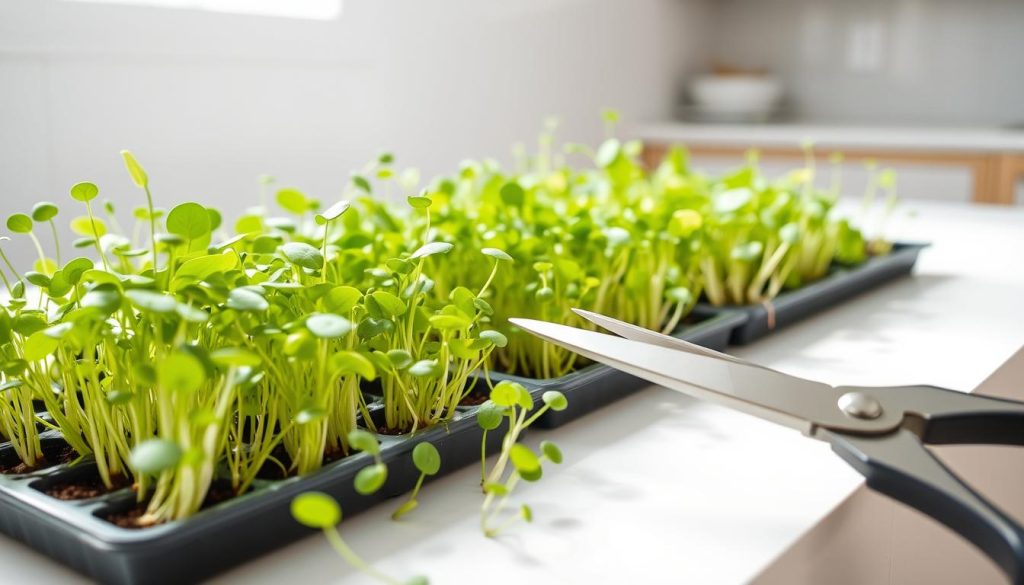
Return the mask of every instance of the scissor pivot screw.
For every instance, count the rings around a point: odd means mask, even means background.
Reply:
[[[879,417],[882,413],[882,406],[875,398],[863,392],[855,391],[843,394],[838,400],[838,406],[847,416],[860,419],[874,419]]]

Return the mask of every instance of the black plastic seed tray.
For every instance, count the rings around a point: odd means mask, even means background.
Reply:
[[[523,384],[538,401],[543,392],[555,390],[564,394],[568,400],[568,407],[561,411],[548,410],[533,424],[541,428],[557,428],[582,416],[638,391],[651,383],[602,364],[593,363],[565,375],[549,379],[536,379],[495,372],[491,374],[492,381],[509,380]],[[683,325],[674,332],[673,336],[718,351],[724,351],[733,330],[746,322],[747,314],[743,311],[697,306],[691,314],[696,323]]]
[[[833,307],[841,302],[892,280],[911,273],[921,250],[930,245],[925,243],[896,243],[889,254],[871,258],[856,267],[838,267],[823,279],[791,291],[784,292],[768,303],[763,304],[725,307],[730,309],[744,311],[748,316],[747,321],[733,330],[729,343],[735,345],[745,345],[762,338],[776,330]]]
[[[359,495],[352,485],[356,473],[373,460],[363,452],[328,464],[313,474],[279,480],[259,480],[250,492],[212,506],[187,519],[143,529],[120,528],[104,519],[111,513],[127,510],[135,505],[135,494],[127,488],[88,500],[61,501],[44,493],[48,486],[93,473],[94,466],[86,460],[73,466],[64,464],[22,475],[0,475],[0,531],[100,582],[114,584],[191,584],[311,533],[290,516],[290,501],[300,493],[315,489],[336,497],[347,517],[385,500],[409,492],[420,475],[412,463],[411,451],[420,441],[430,441],[440,451],[442,463],[438,477],[480,460],[481,431],[476,422],[475,407],[461,407],[453,420],[411,435],[395,436],[379,435],[382,459],[388,464],[388,478],[381,491],[371,496]],[[58,432],[44,433],[44,451],[57,454],[65,444]],[[17,459],[9,443],[0,445],[0,462],[11,463]],[[503,432],[488,433],[488,451],[498,451]]]

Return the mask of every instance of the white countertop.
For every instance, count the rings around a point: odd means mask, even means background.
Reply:
[[[434,585],[482,581],[493,585],[575,583],[664,583],[736,584],[749,580],[858,486],[860,478],[822,444],[781,427],[662,389],[652,388],[555,431],[533,431],[530,442],[551,438],[561,445],[567,462],[547,470],[541,483],[523,486],[517,497],[534,507],[534,524],[517,524],[494,541],[478,532],[479,469],[470,467],[426,486],[420,496],[421,507],[398,524],[388,519],[394,505],[382,506],[342,522],[342,532],[352,547],[381,570],[399,579],[425,573]],[[935,245],[923,253],[916,276],[887,285],[750,346],[734,349],[735,354],[799,375],[839,384],[929,383],[970,391],[1024,342],[1024,210],[915,202],[916,215],[893,224],[893,233],[906,240],[931,240]],[[378,583],[355,572],[336,557],[320,534],[314,535],[213,579],[222,584],[336,583]],[[5,583],[86,582],[82,578],[12,540],[0,536],[0,559]]]
[[[673,122],[629,126],[627,133],[650,142],[673,142],[735,147],[776,147],[799,148],[805,140],[812,140],[818,149],[875,149],[952,152],[1024,152],[1024,130],[992,127],[915,127],[828,125],[791,123],[763,124],[709,124]]]

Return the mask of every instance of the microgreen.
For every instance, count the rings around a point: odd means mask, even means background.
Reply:
[[[342,519],[342,509],[334,498],[322,492],[306,492],[294,498],[291,504],[291,515],[301,524],[310,528],[321,530],[333,548],[343,560],[356,569],[388,585],[403,585],[402,582],[383,574],[357,555],[341,537],[338,526]],[[428,585],[428,580],[422,576],[416,576],[404,582],[405,585]]]
[[[542,394],[542,405],[536,409],[533,398],[522,384],[503,380],[491,390],[490,399],[481,406],[477,418],[478,424],[483,430],[481,462],[481,483],[485,496],[481,509],[481,529],[486,536],[493,537],[518,518],[531,522],[534,514],[524,503],[517,512],[496,527],[494,523],[502,514],[516,485],[522,480],[534,482],[541,478],[543,461],[560,464],[563,458],[560,450],[554,443],[547,441],[541,443],[541,451],[539,455],[527,446],[517,442],[522,432],[548,410],[561,411],[568,407],[568,401],[562,393],[555,391],[547,391]],[[493,467],[488,471],[486,467],[486,448],[487,432],[497,429],[502,423],[507,418],[508,428],[502,440],[502,449]],[[513,468],[508,470],[509,463]]]
[[[392,519],[397,520],[418,506],[417,496],[426,476],[434,476],[440,471],[441,457],[436,448],[430,442],[421,442],[413,449],[412,456],[413,463],[420,474],[414,487],[410,494],[408,499],[393,512]]]
[[[4,251],[12,238],[0,235],[0,278],[7,293],[0,305],[0,432],[27,468],[43,464],[40,431],[57,429],[78,456],[92,459],[107,488],[130,480],[145,511],[139,524],[150,525],[187,517],[200,509],[214,478],[224,478],[238,495],[258,486],[257,477],[307,474],[359,450],[373,459],[355,478],[358,492],[375,493],[388,479],[375,432],[412,436],[450,420],[492,369],[539,377],[558,377],[581,365],[580,357],[514,329],[507,317],[528,317],[588,327],[570,309],[586,308],[664,332],[675,329],[702,295],[716,304],[768,301],[783,290],[822,277],[836,263],[855,263],[885,250],[884,225],[895,203],[896,179],[892,171],[873,169],[864,215],[884,196],[883,218],[868,244],[855,223],[833,217],[839,178],[826,193],[813,188],[814,158],[808,145],[806,167],[772,182],[762,176],[753,155],[743,168],[714,179],[692,171],[684,150],[673,150],[653,172],[639,163],[640,143],[612,137],[618,114],[604,114],[609,137],[596,150],[574,144],[560,151],[554,148],[554,121],[547,123],[534,155],[521,150],[514,173],[491,161],[465,161],[457,171],[420,186],[418,171],[397,169],[391,153],[380,154],[345,180],[339,198],[329,205],[295,188],[273,189],[282,216],[264,206],[231,221],[201,202],[183,201],[165,211],[155,206],[148,175],[129,151],[120,153],[130,180],[146,195],[123,228],[113,204],[99,200],[99,185],[79,181],[68,192],[82,210],[67,219],[77,238],[62,254],[57,231],[58,205],[45,202],[4,219],[5,230],[31,244],[39,259],[19,272]],[[544,410],[565,408],[565,396],[545,393],[539,406],[521,386],[504,382],[492,387],[490,399],[474,412],[482,429],[481,482],[486,493],[481,519],[485,533],[494,534],[506,521],[501,513],[517,481],[539,479],[545,464],[562,461],[557,447],[544,442],[537,452],[517,442],[520,435]],[[396,518],[415,508],[421,484],[441,466],[436,448],[422,441],[411,454],[420,479]],[[486,466],[486,436],[507,424],[502,450],[492,468]],[[36,233],[45,222],[55,237],[50,254]],[[534,511],[521,506],[512,519],[531,519]],[[275,180],[263,177],[260,190],[268,197]]]

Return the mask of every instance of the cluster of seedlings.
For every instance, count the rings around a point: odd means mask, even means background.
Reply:
[[[550,125],[533,155],[521,152],[511,172],[490,161],[464,161],[453,175],[436,177],[421,189],[416,171],[395,169],[392,155],[383,154],[350,177],[335,200],[324,203],[292,188],[274,189],[270,177],[261,181],[285,214],[255,207],[229,226],[217,210],[193,201],[168,210],[155,207],[147,173],[129,152],[122,153],[129,176],[146,197],[128,230],[93,182],[70,186],[71,228],[80,238],[62,247],[55,222],[63,215],[57,203],[42,202],[5,220],[13,238],[26,238],[39,256],[30,270],[17,270],[0,247],[0,281],[6,294],[0,305],[0,433],[18,458],[2,470],[14,474],[88,459],[97,471],[89,486],[60,489],[60,497],[82,497],[122,489],[134,489],[138,507],[111,521],[135,529],[185,519],[215,500],[247,493],[259,478],[307,475],[358,450],[374,457],[355,479],[359,493],[375,493],[388,479],[376,436],[414,434],[445,423],[470,404],[484,433],[504,429],[501,453],[488,469],[486,448],[481,451],[481,531],[492,536],[513,520],[533,518],[529,506],[506,509],[518,482],[539,480],[543,463],[563,460],[559,447],[545,440],[537,453],[519,442],[520,434],[546,409],[564,410],[567,399],[555,391],[536,396],[517,383],[492,384],[487,373],[497,371],[537,378],[558,377],[580,366],[579,357],[516,330],[506,318],[527,317],[586,326],[570,309],[585,308],[654,329],[674,331],[701,297],[717,305],[767,302],[782,291],[819,279],[837,264],[855,264],[888,250],[884,238],[871,239],[832,212],[840,191],[837,169],[830,190],[814,188],[815,160],[809,153],[806,167],[773,182],[761,176],[756,160],[723,177],[708,177],[690,169],[684,149],[674,149],[651,171],[638,162],[642,144],[609,138],[595,150],[574,143],[557,150]],[[342,556],[372,572],[336,535],[341,508],[327,495],[311,493],[294,501],[293,512],[302,523],[325,529]],[[411,452],[421,480],[393,517],[413,512],[423,479],[439,472],[440,453],[424,441]],[[875,171],[864,209],[884,190],[891,210],[896,185],[891,171]],[[59,454],[43,448],[46,433],[58,433],[67,446]]]

